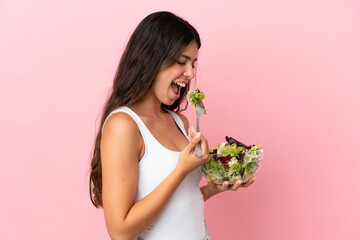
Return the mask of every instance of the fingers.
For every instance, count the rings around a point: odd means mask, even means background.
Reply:
[[[245,182],[244,182],[240,180],[236,181],[234,184],[230,184],[229,181],[225,181],[221,184],[223,185],[218,185],[218,187],[220,192],[228,190],[236,191],[237,190],[241,187],[247,187],[249,186],[255,181],[256,177],[253,177],[251,178]],[[208,183],[209,184],[215,185],[214,184],[216,183],[213,183],[209,178]]]
[[[195,147],[201,140],[201,133],[199,132],[194,131],[191,129],[189,129],[188,136],[188,137],[190,140],[190,142],[187,147],[189,152],[194,152]]]
[[[192,127],[191,126],[188,130],[188,138],[192,141],[198,134],[198,132]],[[201,146],[204,151],[208,151],[208,147],[206,138],[202,136],[201,135],[200,142]],[[206,144],[206,149],[205,147]]]
[[[235,191],[239,188],[240,188],[240,187],[242,183],[243,182],[239,180],[235,182],[236,183],[231,186],[230,190]]]
[[[201,140],[200,143],[203,155],[205,155],[207,158],[209,155],[209,150],[208,143],[205,137],[203,136],[201,136]]]
[[[230,190],[235,191],[240,187],[242,182],[240,181],[238,181],[234,184],[230,184],[230,182],[229,181],[225,181],[221,184],[223,185],[219,185],[220,189],[218,190],[223,191],[225,191]]]
[[[231,184],[227,181],[223,182],[223,184],[221,186],[221,191],[223,191],[230,190],[235,191],[240,187],[241,187],[242,182],[239,180],[233,184]]]
[[[210,189],[216,193],[222,192],[228,190],[228,189],[230,185],[231,184],[227,181],[223,182],[222,184],[218,184],[214,183],[211,179],[207,179],[208,185]]]
[[[239,186],[242,187],[248,187],[249,186],[255,181],[256,177],[252,177],[251,179],[246,182],[243,183]]]
[[[243,180],[242,179],[242,183],[245,183],[250,181],[253,177],[251,176],[249,176]]]
[[[221,186],[221,190],[224,191],[228,190],[229,186],[230,183],[228,181],[224,181],[222,185]]]
[[[197,133],[193,127],[191,126],[188,130],[188,137],[190,140],[195,137],[196,133]]]
[[[207,141],[205,137],[199,132],[196,132],[191,126],[188,131],[188,138],[191,140],[189,145],[190,151],[194,152],[196,144],[200,144],[201,147],[202,157],[203,155],[205,159],[209,160],[209,149]]]
[[[200,132],[197,132],[196,134],[191,140],[190,144],[194,146],[195,146],[200,142],[202,137]]]

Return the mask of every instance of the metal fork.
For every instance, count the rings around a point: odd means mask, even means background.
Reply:
[[[205,110],[205,107],[201,100],[199,103],[196,103],[195,108],[197,116],[197,132],[200,132],[200,116],[204,114]],[[197,157],[201,157],[202,156],[202,152],[201,145],[199,144],[197,144],[195,148],[195,152],[194,152]]]

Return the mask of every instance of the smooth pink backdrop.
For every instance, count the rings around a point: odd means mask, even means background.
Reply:
[[[196,86],[206,93],[205,103],[209,114],[201,119],[202,132],[213,146],[229,135],[249,144],[263,143],[265,150],[265,159],[255,183],[249,188],[217,195],[205,203],[205,214],[213,239],[268,239],[272,240],[335,239],[360,239],[359,223],[360,219],[360,157],[357,148],[360,132],[360,98],[360,5],[358,1],[342,0],[312,0],[282,1],[278,0],[208,1],[109,1],[1,0],[0,5],[0,127],[1,172],[0,177],[0,239],[108,239],[102,210],[97,210],[91,205],[88,193],[88,173],[90,157],[99,115],[110,87],[118,61],[130,35],[138,23],[149,13],[160,10],[169,10],[185,18],[199,30],[203,45],[200,51]],[[195,112],[189,108],[186,114],[195,126]]]

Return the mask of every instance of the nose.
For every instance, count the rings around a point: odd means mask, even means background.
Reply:
[[[186,67],[186,68],[183,74],[186,78],[190,80],[191,79],[194,77],[194,69],[192,65],[191,64],[187,64]]]

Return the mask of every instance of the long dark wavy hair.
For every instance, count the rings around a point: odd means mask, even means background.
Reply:
[[[115,109],[119,107],[132,104],[140,100],[151,89],[154,79],[160,68],[166,67],[176,63],[184,49],[195,39],[199,49],[201,44],[199,35],[195,28],[183,19],[169,12],[162,11],[153,13],[144,18],[137,27],[131,36],[120,60],[113,82],[112,90],[102,112],[102,118],[95,141],[91,162],[89,185],[89,190],[91,201],[96,208],[103,207],[102,198],[102,170],[100,150],[101,134],[101,129],[108,115]],[[186,88],[181,88],[180,97],[170,106],[162,104],[162,107],[178,112],[187,108],[187,102],[184,109],[179,109],[189,87],[189,83]]]

